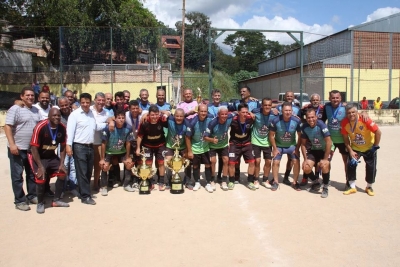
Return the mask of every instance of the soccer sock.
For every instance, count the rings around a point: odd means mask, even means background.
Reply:
[[[108,181],[108,177],[107,172],[102,170],[101,173],[101,187],[107,187]]]
[[[211,182],[215,182],[215,176],[211,176]]]
[[[354,179],[353,181],[349,181],[349,184],[351,188],[355,189],[356,182]]]
[[[267,182],[269,180],[268,177],[269,176],[263,176],[263,179],[262,177],[263,182]]]
[[[250,183],[254,183],[254,179],[255,179],[254,175],[248,175],[248,182]]]
[[[304,172],[303,175],[303,179],[307,179],[308,180],[310,174],[308,172],[308,174]]]
[[[229,176],[229,182],[233,182],[234,184],[235,180],[235,177],[233,176]]]
[[[129,185],[131,178],[131,170],[126,170],[125,168],[124,172],[125,176],[123,186],[125,187]]]
[[[284,178],[288,179],[289,175],[290,175],[291,169],[288,169],[285,171]]]
[[[205,176],[208,184],[209,183],[212,181],[214,181],[213,177],[211,177],[211,167],[205,167]]]
[[[64,184],[64,180],[62,180],[58,178],[57,179],[55,185],[55,193],[54,200],[56,200],[60,199],[61,195],[63,191]]]
[[[199,182],[200,178],[200,169],[198,168],[193,168],[193,175],[195,182]]]
[[[323,184],[327,186],[329,184],[330,178],[330,172],[326,173],[322,173],[323,183]]]
[[[239,164],[235,164],[235,180],[238,180],[236,181],[240,180],[240,166]]]
[[[308,175],[308,176],[313,182],[317,180],[318,180],[318,178],[314,173],[312,170]]]
[[[372,184],[371,183],[367,183],[367,187],[371,187],[372,189]]]
[[[226,176],[222,176],[222,182],[228,182],[228,177]]]
[[[37,199],[38,197],[38,203],[43,203],[44,199],[45,189],[45,185],[44,183],[42,184],[37,184],[36,187]]]
[[[161,184],[165,184],[165,176],[159,176],[159,183]]]

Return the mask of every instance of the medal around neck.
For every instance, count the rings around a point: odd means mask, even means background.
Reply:
[[[133,174],[141,179],[139,186],[139,194],[150,194],[151,192],[150,188],[150,184],[148,180],[150,178],[156,173],[156,169],[152,169],[151,167],[147,166],[145,162],[146,162],[145,149],[147,149],[143,147],[142,151],[140,154],[142,157],[142,164],[136,167],[135,166],[131,169]]]

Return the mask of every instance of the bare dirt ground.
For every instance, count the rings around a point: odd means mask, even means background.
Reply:
[[[382,127],[383,137],[378,155],[378,172],[375,186],[376,196],[370,197],[365,193],[364,164],[359,165],[358,193],[350,196],[341,195],[344,185],[343,163],[339,154],[335,154],[331,175],[332,185],[327,199],[306,191],[297,192],[284,184],[275,192],[262,188],[254,192],[238,184],[233,191],[224,192],[219,189],[211,195],[202,188],[199,192],[187,191],[181,195],[173,195],[168,192],[153,191],[151,195],[146,196],[125,192],[122,188],[112,189],[107,197],[97,196],[97,206],[82,205],[79,200],[68,195],[64,198],[70,202],[71,208],[50,208],[48,199],[45,215],[36,214],[35,205],[31,205],[32,211],[22,212],[14,208],[5,138],[0,138],[0,159],[4,167],[0,174],[0,224],[1,228],[0,249],[0,266],[202,266],[400,266],[400,228],[398,224],[400,218],[399,169],[398,153],[400,144],[397,140],[400,126]],[[242,172],[247,168],[242,162]],[[282,163],[281,174],[285,170]]]

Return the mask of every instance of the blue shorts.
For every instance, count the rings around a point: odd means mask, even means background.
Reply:
[[[299,159],[299,158],[296,154],[292,153],[295,151],[296,146],[293,145],[288,148],[282,148],[278,147],[279,154],[272,160],[281,160],[282,156],[285,154],[286,154],[292,159],[300,160]]]

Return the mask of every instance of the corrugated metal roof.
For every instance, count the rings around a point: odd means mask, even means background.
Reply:
[[[351,53],[335,57],[322,60],[323,63],[326,64],[351,64]]]
[[[365,23],[352,27],[347,28],[350,30],[360,31],[379,32],[392,32],[399,33],[400,31],[400,13],[398,13],[379,19],[375,20]]]

